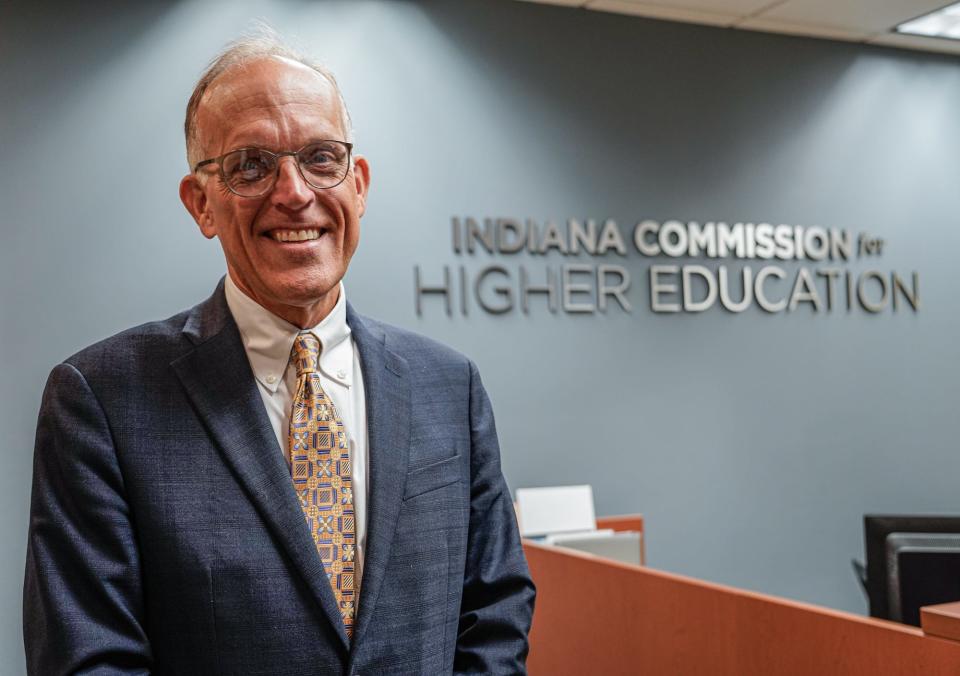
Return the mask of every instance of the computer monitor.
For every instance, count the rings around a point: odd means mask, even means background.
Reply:
[[[886,550],[888,578],[888,605],[890,619],[920,626],[920,607],[927,605],[960,600],[960,534],[940,533],[895,533],[887,535]]]
[[[865,587],[868,596],[871,616],[918,625],[920,606],[960,600],[960,516],[864,515],[865,546],[867,559]],[[925,537],[930,534],[945,534],[947,538]]]

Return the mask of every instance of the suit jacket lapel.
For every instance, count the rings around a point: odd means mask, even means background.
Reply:
[[[360,356],[366,403],[370,481],[365,558],[353,645],[358,644],[369,624],[381,589],[395,532],[404,489],[408,462],[411,406],[411,395],[406,361],[388,349],[382,331],[358,315],[347,303],[347,321]]]
[[[321,561],[305,523],[303,513],[293,490],[289,471],[262,402],[236,325],[227,307],[222,282],[211,298],[194,308],[183,330],[197,347],[171,364],[181,381],[197,412],[251,500],[286,551],[340,636],[345,647],[349,645],[342,619]]]

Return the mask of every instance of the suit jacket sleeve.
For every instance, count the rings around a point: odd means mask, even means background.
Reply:
[[[527,637],[532,619],[535,591],[522,550],[512,501],[500,468],[499,448],[491,406],[475,365],[470,362],[471,492],[467,558],[454,668],[459,673],[512,674],[524,673],[528,646]]]
[[[70,673],[142,674],[150,671],[150,649],[143,624],[144,604],[140,581],[140,561],[122,477],[108,419],[83,375],[71,364],[60,364],[52,371],[45,389],[38,422],[24,591],[24,635],[28,673],[49,676]]]

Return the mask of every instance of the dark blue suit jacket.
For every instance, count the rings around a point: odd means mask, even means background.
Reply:
[[[359,316],[348,305],[347,320],[360,355],[366,394],[370,463],[367,546],[354,641],[349,642],[248,363],[239,333],[226,304],[221,285],[210,299],[183,314],[127,331],[82,351],[54,369],[46,386],[38,424],[24,596],[24,627],[28,670],[46,676],[69,673],[268,674],[439,674],[452,672],[523,673],[535,593],[521,549],[509,494],[500,470],[498,444],[490,404],[472,362],[429,339]]]

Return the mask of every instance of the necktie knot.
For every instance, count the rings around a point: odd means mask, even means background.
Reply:
[[[295,337],[291,353],[291,359],[294,363],[296,370],[297,377],[299,378],[308,373],[317,372],[320,353],[320,342],[312,333],[306,332],[302,332]]]

